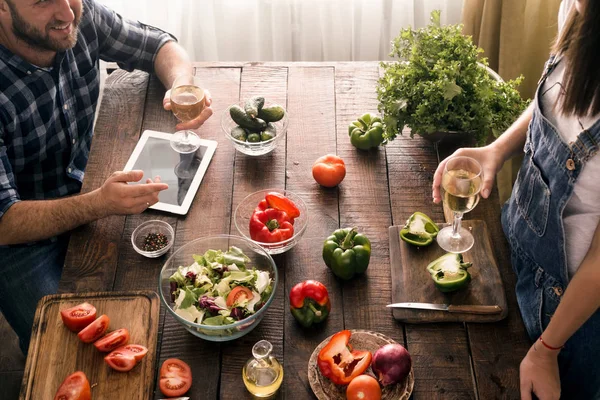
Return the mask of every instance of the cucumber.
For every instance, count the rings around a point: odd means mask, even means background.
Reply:
[[[266,123],[264,120],[257,118],[252,118],[238,105],[232,105],[229,110],[232,120],[242,127],[254,131],[263,131],[266,127]]]
[[[248,135],[247,140],[248,142],[253,143],[259,142],[261,141],[261,137],[260,134],[256,133],[252,133]]]
[[[258,96],[254,96],[246,101],[244,111],[252,118],[256,118],[259,112],[263,106],[265,102],[265,101],[264,97]]]
[[[231,136],[237,140],[242,141],[246,141],[247,139],[248,132],[243,128],[239,126],[235,126],[231,131]]]
[[[271,105],[273,106],[265,107],[261,108],[258,112],[258,118],[262,119],[267,122],[275,122],[280,120],[285,116],[285,111],[282,106],[276,105]]]
[[[276,128],[274,124],[269,122],[266,129],[262,132],[261,133],[261,140],[264,141],[269,140],[275,137],[276,135]]]

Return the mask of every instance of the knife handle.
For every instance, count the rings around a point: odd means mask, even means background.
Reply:
[[[502,312],[502,308],[500,306],[496,305],[491,306],[487,305],[448,305],[448,312],[455,313],[482,314],[481,315],[493,314],[497,314]]]

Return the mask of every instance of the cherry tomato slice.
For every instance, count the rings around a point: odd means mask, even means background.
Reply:
[[[81,371],[77,371],[66,378],[61,384],[53,400],[91,400],[91,390],[89,382],[85,374]]]
[[[109,326],[110,320],[107,315],[102,315],[78,333],[78,336],[81,341],[85,343],[90,343],[94,342],[101,337],[105,333]]]
[[[137,363],[134,354],[127,352],[123,352],[118,349],[113,351],[104,357],[105,362],[112,368],[117,371],[122,372],[126,372],[132,369]]]
[[[101,352],[110,352],[121,346],[125,345],[129,342],[130,335],[126,327],[118,330],[111,332],[103,337],[94,342],[94,346]]]
[[[226,303],[227,307],[231,307],[235,304],[240,302],[246,299],[252,299],[254,295],[251,290],[244,286],[235,286],[227,296]]]
[[[61,317],[66,327],[70,330],[74,332],[78,332],[87,326],[91,323],[96,319],[96,308],[88,303],[83,303],[76,306],[67,309],[61,310]]]
[[[269,192],[265,197],[267,202],[270,207],[286,212],[290,218],[294,219],[300,216],[300,211],[293,201],[281,194],[276,192]]]
[[[192,383],[192,374],[189,365],[179,359],[174,358],[165,360],[160,369],[159,378],[160,376],[159,387],[160,391],[167,397],[175,397],[184,395],[190,388]]]
[[[148,351],[149,350],[145,347],[140,345],[134,344],[127,344],[129,345],[122,346],[116,349],[115,351],[132,354],[137,362],[139,362],[144,358]]]

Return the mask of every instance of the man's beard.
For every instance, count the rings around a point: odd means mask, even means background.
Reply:
[[[82,9],[79,14],[75,14],[75,19],[72,24],[73,28],[68,37],[62,40],[53,39],[47,32],[43,32],[34,27],[22,18],[15,10],[11,8],[13,27],[13,32],[15,36],[32,47],[42,50],[58,52],[72,48],[76,44],[78,32],[78,27],[81,17]],[[52,21],[47,27],[54,27],[64,25],[64,22],[56,21]]]

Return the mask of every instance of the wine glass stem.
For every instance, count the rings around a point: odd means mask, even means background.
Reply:
[[[463,213],[459,212],[454,212],[454,216],[452,228],[452,237],[456,239],[460,238],[461,220],[462,222]]]

